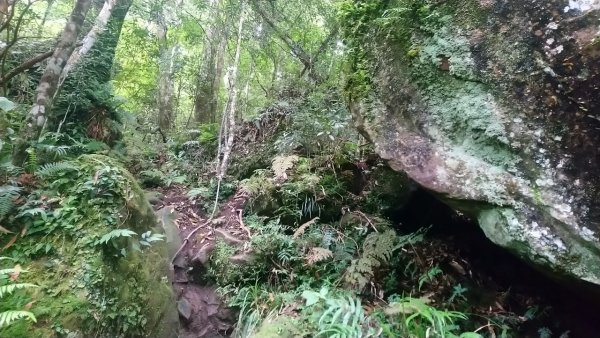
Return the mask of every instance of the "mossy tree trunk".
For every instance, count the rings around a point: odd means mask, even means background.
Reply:
[[[74,8],[55,49],[54,53],[48,63],[37,87],[35,103],[30,111],[30,117],[31,123],[30,138],[35,137],[39,131],[43,128],[46,123],[48,113],[52,104],[53,99],[58,87],[60,76],[67,62],[75,48],[76,41],[91,5],[91,0],[78,0]]]
[[[95,43],[73,68],[65,80],[56,103],[57,107],[51,121],[53,126],[58,125],[58,130],[66,122],[67,118],[88,121],[88,132],[94,124],[102,123],[108,119],[118,120],[115,112],[112,91],[110,84],[116,49],[120,37],[122,26],[132,4],[134,0],[116,0],[109,19],[106,24],[105,29],[98,32]],[[87,135],[106,141],[114,140],[114,133],[107,132],[104,128],[95,129],[94,134],[103,133],[102,138],[97,135]]]
[[[212,1],[214,15],[211,15],[212,19],[204,40],[204,54],[197,78],[197,85],[196,96],[194,102],[194,113],[195,121],[199,123],[207,123],[216,121],[219,94],[221,87],[226,39],[224,29],[220,24],[220,18],[217,14],[221,6],[221,0]]]

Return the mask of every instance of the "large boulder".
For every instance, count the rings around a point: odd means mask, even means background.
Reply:
[[[573,277],[596,285],[600,284],[600,125],[600,0],[457,0],[435,1],[395,0],[353,0],[344,2],[341,11],[345,24],[346,42],[350,49],[351,69],[347,90],[351,110],[357,126],[375,145],[377,151],[394,169],[405,172],[420,185],[431,191],[452,206],[477,219],[485,234],[495,243],[559,277]]]
[[[13,218],[12,227],[27,227],[28,231],[22,230],[22,237],[5,245],[2,255],[16,259],[28,272],[22,272],[18,281],[36,284],[37,288],[17,293],[2,299],[1,310],[29,308],[37,318],[37,323],[21,320],[0,329],[0,337],[29,338],[71,337],[143,337],[176,338],[179,323],[175,300],[170,280],[170,257],[165,239],[159,240],[164,231],[159,225],[149,202],[133,177],[116,161],[106,156],[84,155],[78,159],[44,167],[35,173],[40,184],[26,196],[26,202],[18,209],[29,210]]]

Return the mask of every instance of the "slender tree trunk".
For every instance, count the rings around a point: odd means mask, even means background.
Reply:
[[[174,106],[173,102],[174,90],[173,79],[175,71],[175,65],[177,50],[176,46],[169,47],[167,36],[168,29],[165,17],[162,14],[159,20],[158,37],[160,58],[159,69],[158,92],[157,102],[158,108],[158,123],[159,127],[163,132],[170,129],[173,125],[173,112]]]
[[[227,137],[223,145],[223,157],[217,171],[217,176],[220,181],[226,174],[234,141],[236,122],[236,107],[238,92],[237,86],[238,70],[240,59],[243,29],[246,12],[245,4],[242,0],[240,18],[238,24],[238,36],[235,56],[233,64],[229,71],[228,81],[229,93],[226,108],[226,114],[224,114],[223,119],[226,123],[225,134]]]
[[[227,43],[227,39],[222,32],[220,35],[220,43],[218,47],[217,54],[217,58],[215,68],[211,97],[210,114],[211,112],[210,121],[211,123],[215,123],[217,118],[217,112],[219,108],[219,95],[221,90],[223,79],[223,72],[225,60],[225,51]]]
[[[82,41],[82,46],[71,55],[66,64],[61,75],[62,79],[66,78],[69,72],[79,61],[83,56],[87,54],[94,45],[100,33],[105,30],[114,8],[118,0],[106,0],[91,29]]]
[[[34,106],[30,109],[30,115],[32,134],[30,137],[35,137],[35,132],[41,130],[46,122],[47,116],[52,104],[52,99],[57,90],[60,76],[67,62],[74,50],[77,39],[86,16],[91,4],[91,0],[77,0],[75,6],[55,49],[53,56],[50,58],[36,91],[36,98]]]
[[[194,105],[196,122],[201,123],[214,122],[216,118],[218,107],[218,96],[221,86],[221,79],[223,70],[224,56],[224,52],[226,40],[224,35],[219,26],[219,22],[218,15],[214,15],[204,40],[204,57],[198,73],[197,82],[197,90]],[[216,13],[220,8],[221,0],[215,0],[212,4]]]
[[[280,75],[279,72],[279,53],[280,52],[276,51],[272,58],[273,60],[273,69],[271,79],[271,85],[269,89],[270,95],[271,97],[275,97],[277,89],[277,84],[279,80]]]
[[[47,0],[47,6],[44,13],[42,20],[39,26],[38,33],[39,36],[41,36],[43,32],[44,27],[50,12],[55,1],[56,0]],[[4,1],[2,0],[0,0],[0,1]],[[7,0],[3,0],[5,1]]]

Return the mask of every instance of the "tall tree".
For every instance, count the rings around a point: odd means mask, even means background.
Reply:
[[[328,48],[338,35],[338,29],[337,25],[333,26],[314,52],[311,52],[308,48],[297,41],[286,29],[282,28],[277,16],[278,12],[274,6],[276,2],[271,2],[271,7],[269,12],[264,8],[263,2],[259,0],[251,0],[252,8],[263,20],[266,24],[281,41],[288,47],[290,52],[302,63],[303,67],[299,77],[306,75],[316,82],[321,82],[325,79],[314,71],[316,64]],[[296,5],[302,6],[301,2]]]
[[[210,13],[208,27],[206,30],[203,46],[203,59],[198,72],[196,87],[196,93],[194,101],[194,114],[196,122],[202,123],[215,122],[218,108],[218,100],[221,87],[223,72],[225,47],[227,40],[225,28],[222,24],[220,16],[221,6],[221,0],[210,0]]]
[[[68,118],[86,121],[88,129],[88,135],[108,142],[117,138],[120,133],[115,130],[109,132],[110,120],[119,120],[116,112],[114,99],[110,83],[116,50],[120,37],[123,24],[134,0],[117,0],[105,28],[98,33],[96,41],[90,49],[72,69],[62,85],[61,93],[57,97],[55,104],[57,108],[52,115],[52,124],[58,124],[59,128],[66,122]]]
[[[105,0],[102,8],[97,17],[93,26],[81,43],[81,47],[72,54],[64,68],[61,76],[64,80],[72,68],[76,65],[83,56],[87,54],[94,45],[100,33],[105,30],[107,24],[112,14],[113,9],[118,0]]]
[[[168,30],[169,30],[166,13],[169,9],[165,3],[159,13],[157,20],[157,36],[160,56],[159,65],[158,93],[157,97],[158,115],[158,123],[159,127],[163,132],[170,129],[173,125],[174,121],[174,85],[175,65],[177,54],[177,50],[176,46],[170,46],[168,38]]]
[[[247,14],[244,0],[241,4],[240,16],[238,23],[238,32],[235,56],[232,64],[228,72],[228,98],[222,120],[222,138],[219,156],[220,159],[217,171],[217,176],[221,181],[226,174],[229,163],[230,157],[235,135],[236,121],[236,106],[238,99],[238,90],[237,86],[238,78],[238,68],[239,68],[242,43],[244,22]]]
[[[92,0],[77,0],[71,15],[57,44],[54,52],[48,63],[37,87],[35,103],[30,111],[31,126],[34,132],[42,129],[46,122],[48,113],[51,107],[53,98],[57,90],[61,74],[67,62],[74,50],[77,39],[88,11],[91,5]]]

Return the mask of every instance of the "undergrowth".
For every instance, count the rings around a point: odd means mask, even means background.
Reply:
[[[247,245],[239,248],[219,240],[209,262],[208,275],[219,287],[219,292],[229,304],[240,311],[233,337],[484,337],[479,333],[475,333],[476,325],[465,312],[456,309],[462,308],[460,295],[454,295],[451,301],[430,298],[427,294],[437,285],[440,276],[413,254],[414,247],[423,241],[425,232],[400,235],[382,215],[364,213],[360,210],[370,192],[353,195],[348,192],[349,187],[337,172],[340,166],[322,167],[320,158],[308,158],[291,155],[275,157],[271,169],[257,170],[253,176],[241,182],[240,187],[250,199],[243,221],[252,234]]]
[[[144,266],[145,259],[161,262],[161,246],[155,245],[165,237],[155,227],[154,216],[135,180],[118,161],[106,156],[90,153],[95,141],[75,139],[65,134],[47,132],[41,139],[26,146],[26,157],[20,166],[12,161],[13,145],[8,134],[0,146],[0,244],[2,255],[15,262],[14,268],[0,269],[0,337],[90,336],[130,337],[149,334],[148,325],[154,325],[152,312],[169,299],[171,291],[159,265],[152,267]],[[34,291],[26,292],[24,287],[35,287]],[[28,266],[29,273],[21,267]]]

